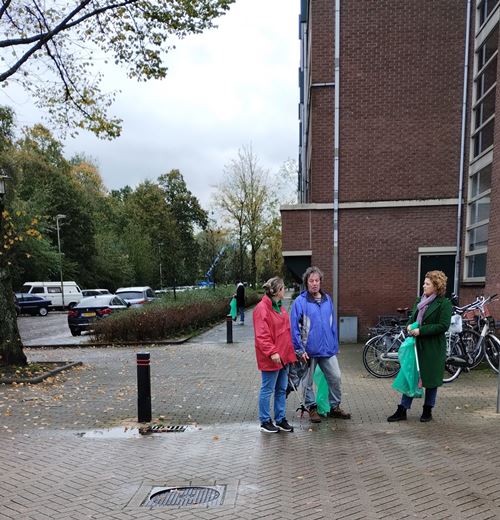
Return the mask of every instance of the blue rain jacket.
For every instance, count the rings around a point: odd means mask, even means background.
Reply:
[[[307,291],[303,291],[293,302],[290,318],[291,322],[292,339],[295,351],[299,354],[305,350],[310,357],[330,357],[337,354],[339,349],[336,318],[334,306],[330,296],[325,293],[321,292],[322,297],[321,303],[317,303]]]

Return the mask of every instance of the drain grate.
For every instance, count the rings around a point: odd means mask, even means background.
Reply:
[[[224,497],[224,492],[225,486],[181,486],[183,487],[157,488],[153,490],[148,498],[144,501],[143,506],[152,508],[159,507],[169,507],[167,506],[181,507],[201,505],[209,506],[222,505]]]
[[[186,431],[187,427],[186,425],[177,425],[173,426],[171,425],[155,424],[150,426],[150,431],[153,432],[178,433]]]

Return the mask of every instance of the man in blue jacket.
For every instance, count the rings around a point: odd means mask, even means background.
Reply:
[[[321,422],[313,389],[313,377],[317,364],[322,371],[328,384],[328,396],[331,409],[329,413],[330,418],[350,419],[351,415],[343,410],[340,406],[341,400],[341,374],[337,356],[339,348],[335,310],[330,296],[321,290],[321,283],[324,275],[319,268],[313,266],[308,268],[303,276],[303,282],[307,290],[303,291],[294,301],[290,317],[292,338],[297,357],[302,357],[305,361],[310,360],[310,369],[305,384],[305,405],[309,412],[311,422],[316,423]]]

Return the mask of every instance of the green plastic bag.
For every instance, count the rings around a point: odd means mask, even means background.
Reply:
[[[235,297],[233,297],[230,302],[230,311],[229,313],[233,321],[235,321],[237,317],[237,302]]]
[[[398,356],[400,364],[400,369],[392,386],[392,388],[410,397],[415,397],[420,398],[423,394],[423,389],[419,385],[419,373],[417,369],[417,363],[415,349],[415,338],[410,336],[405,339],[398,351]],[[418,328],[418,322],[416,322],[411,325],[411,329]]]
[[[329,403],[328,394],[328,385],[325,377],[319,366],[317,364],[313,378],[315,384],[317,388],[316,397],[317,410],[320,415],[327,415],[330,411],[331,408]]]

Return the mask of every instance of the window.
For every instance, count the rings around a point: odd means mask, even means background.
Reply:
[[[36,294],[44,294],[44,287],[33,287],[31,293]]]
[[[476,27],[485,26],[483,30],[478,32],[475,44],[476,50],[474,68],[475,72],[471,123],[470,164],[469,168],[465,246],[464,278],[470,281],[484,281],[486,277],[490,207],[491,179],[494,141],[496,85],[498,54],[499,24],[498,0],[477,0]]]
[[[486,254],[480,254],[469,257],[468,262],[467,278],[484,278],[486,274]]]
[[[493,145],[494,141],[494,130],[495,108],[497,65],[498,47],[498,23],[484,41],[477,51],[475,56],[477,73],[474,79],[475,88],[474,89],[473,121],[472,142],[472,154],[473,158],[477,157]]]
[[[483,279],[486,275],[486,264],[490,208],[491,174],[492,167],[491,162],[485,166],[472,174],[469,178],[469,193],[467,213],[466,254],[466,277],[470,279]]]
[[[51,286],[53,287],[48,287],[47,290],[48,293],[51,294],[61,293],[61,287],[59,286]]]
[[[478,3],[477,9],[478,11],[478,27],[482,26],[486,20],[487,20],[491,13],[495,8],[499,1],[500,0],[483,0]]]

